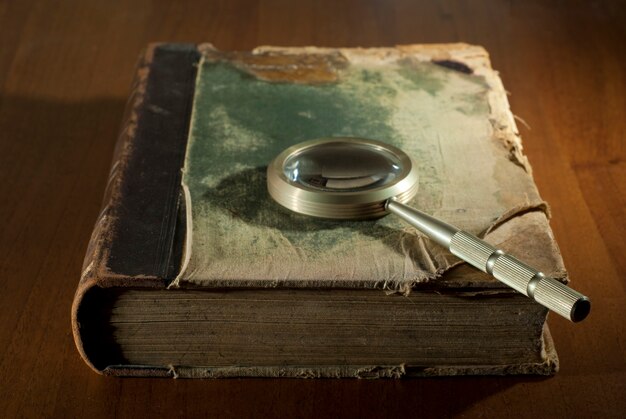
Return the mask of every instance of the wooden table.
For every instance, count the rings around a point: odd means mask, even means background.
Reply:
[[[339,416],[592,417],[626,416],[626,213],[626,7],[616,2],[567,2],[491,1],[487,2],[341,1],[216,1],[206,5],[160,2],[74,1],[57,3],[40,1],[5,1],[0,3],[0,390],[0,417],[138,417],[209,415],[219,417],[274,416],[300,417]],[[75,349],[70,328],[70,306],[90,232],[97,215],[137,55],[148,42],[157,41],[212,42],[221,49],[249,49],[257,45],[381,46],[405,43],[462,41],[485,45],[508,90],[540,192],[551,205],[553,217],[551,223],[575,287],[592,297],[594,306],[588,321],[574,325],[552,315],[549,321],[561,360],[561,371],[554,378],[506,377],[474,377],[402,380],[274,380],[252,379],[209,381],[103,378],[85,366]]]

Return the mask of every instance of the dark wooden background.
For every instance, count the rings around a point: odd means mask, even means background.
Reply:
[[[617,2],[529,1],[222,1],[190,3],[158,1],[16,1],[0,1],[0,417],[72,417],[209,416],[224,417],[271,416],[305,417],[330,416],[605,417],[626,415],[626,249],[624,211],[626,203],[626,4]],[[249,49],[259,45],[380,46],[411,43],[463,41],[485,45],[509,92],[513,112],[529,124],[519,123],[540,192],[553,208],[552,225],[574,285],[592,298],[594,305],[590,318],[579,325],[552,316],[549,321],[561,360],[561,370],[555,378],[489,377],[365,381],[355,380],[274,380],[252,379],[209,381],[104,378],[89,370],[75,350],[70,328],[70,307],[91,228],[98,213],[112,151],[139,52],[149,41],[213,42],[220,49]]]

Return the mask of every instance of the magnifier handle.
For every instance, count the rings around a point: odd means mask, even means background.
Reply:
[[[469,233],[458,229],[434,217],[400,203],[392,199],[387,202],[386,209],[400,217],[439,244],[447,248],[455,255],[482,271],[490,274],[500,281],[571,321],[576,322],[583,320],[590,311],[590,302],[587,297],[552,278],[547,277],[542,273]]]

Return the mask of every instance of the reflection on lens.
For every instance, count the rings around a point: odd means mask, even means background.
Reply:
[[[366,190],[384,186],[394,181],[402,170],[399,159],[384,149],[364,144],[347,144],[343,142],[330,142],[322,145],[310,147],[287,158],[283,168],[285,176],[292,182],[300,184],[307,188],[331,191],[353,191]]]

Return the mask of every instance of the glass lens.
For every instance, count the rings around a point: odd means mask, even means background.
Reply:
[[[387,185],[396,179],[402,170],[400,160],[388,151],[372,145],[342,142],[323,143],[306,149],[287,158],[283,168],[285,176],[292,182],[300,184],[307,188],[312,189],[331,191],[346,191],[344,192],[367,190]]]

